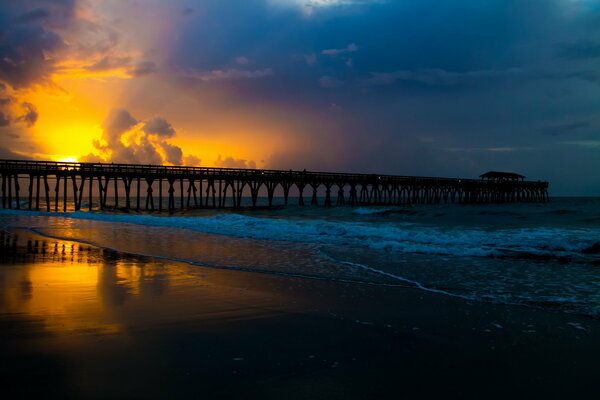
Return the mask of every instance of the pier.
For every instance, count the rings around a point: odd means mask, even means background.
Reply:
[[[469,179],[303,171],[256,169],[240,169],[151,165],[11,160],[0,160],[2,208],[9,208],[52,211],[114,209],[155,211],[200,208],[224,208],[257,207],[261,198],[266,206],[288,205],[292,202],[299,205],[344,206],[384,205],[388,206],[414,204],[544,202],[548,201],[548,181],[525,181],[521,175],[493,172],[482,175],[482,179]]]

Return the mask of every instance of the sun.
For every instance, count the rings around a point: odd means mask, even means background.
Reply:
[[[78,159],[76,157],[70,156],[71,157],[66,157],[58,159],[57,161],[62,162],[74,163],[78,162]]]

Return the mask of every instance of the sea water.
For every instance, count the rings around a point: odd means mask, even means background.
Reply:
[[[48,237],[78,241],[109,249],[216,268],[234,269],[251,273],[272,274],[350,282],[369,285],[404,286],[472,300],[524,305],[598,317],[600,313],[600,198],[553,198],[549,203],[478,205],[423,205],[392,207],[330,207],[292,206],[273,208],[230,210],[197,210],[175,213],[90,211],[50,212],[15,210],[0,210],[0,227],[27,229]]]

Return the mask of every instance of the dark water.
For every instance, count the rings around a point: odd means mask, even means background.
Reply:
[[[65,239],[130,253],[186,262],[191,268],[195,265],[343,281],[356,281],[382,285],[402,285],[469,299],[540,307],[600,317],[600,198],[556,198],[545,204],[459,205],[351,208],[295,207],[234,212],[200,210],[173,215],[166,214],[90,212],[50,213],[7,210],[0,211],[0,223],[2,227],[25,228],[47,237]]]

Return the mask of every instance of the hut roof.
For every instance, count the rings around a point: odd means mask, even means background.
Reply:
[[[526,177],[522,175],[512,172],[511,172],[489,171],[479,176],[481,177],[479,178],[496,179],[523,179]]]

